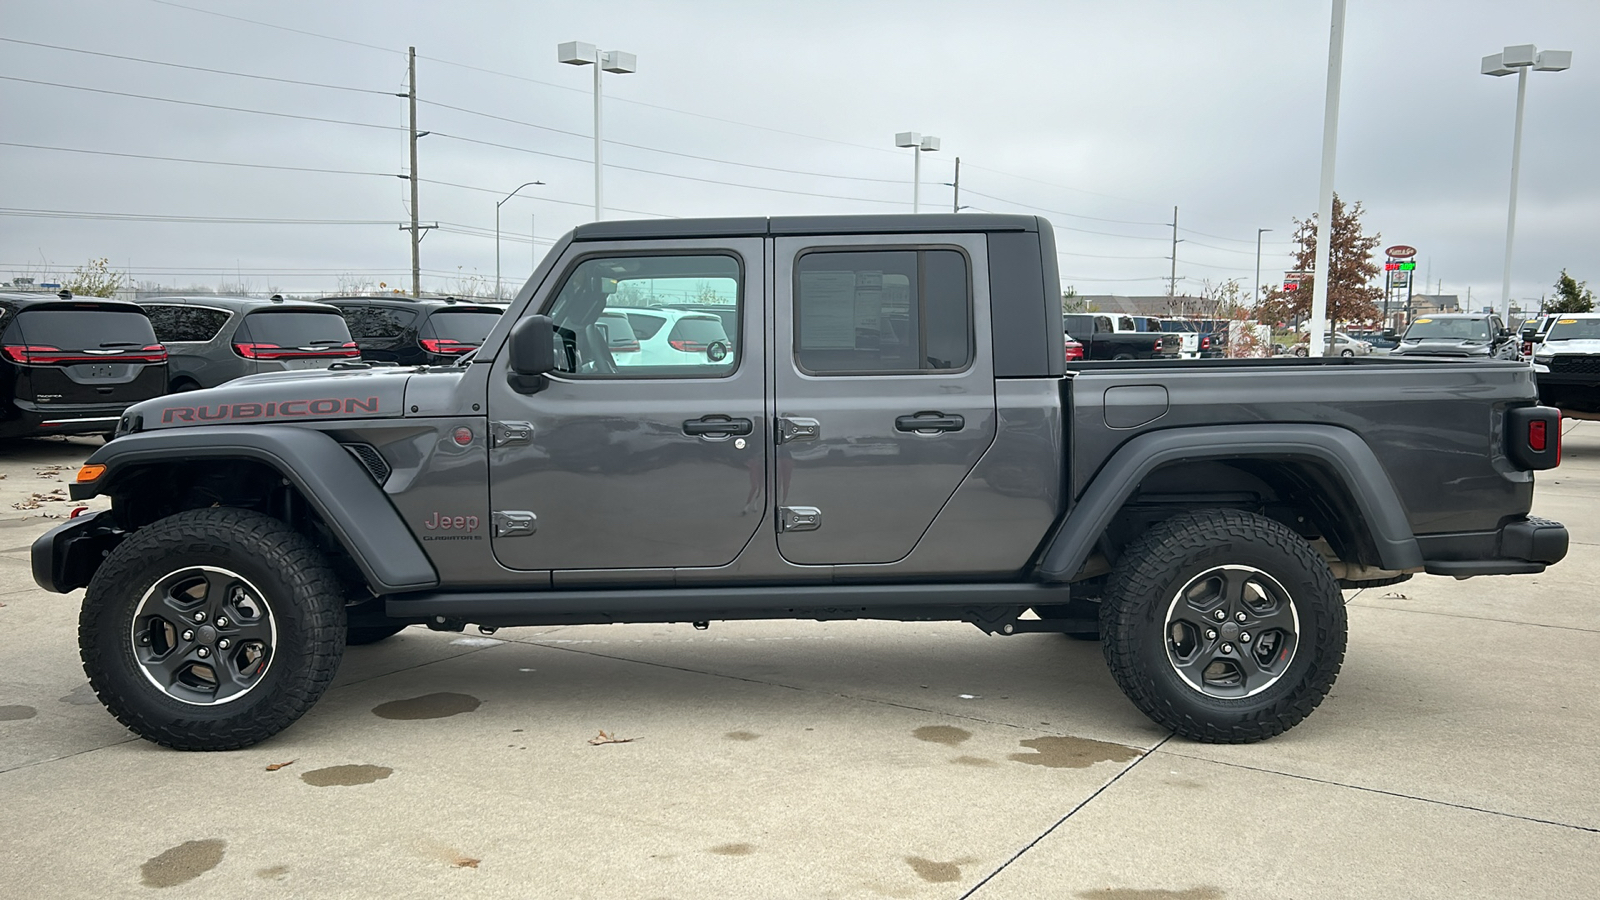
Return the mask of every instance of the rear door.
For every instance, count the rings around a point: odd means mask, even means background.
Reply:
[[[0,336],[4,354],[20,368],[15,388],[16,400],[45,409],[52,406],[128,404],[164,394],[166,387],[166,352],[159,343],[144,312],[121,305],[74,302],[26,308],[15,317]]]
[[[776,478],[780,553],[791,562],[809,564],[889,563],[905,557],[995,438],[995,405],[987,281],[986,240],[980,235],[782,237],[775,239],[774,384],[777,417]]]

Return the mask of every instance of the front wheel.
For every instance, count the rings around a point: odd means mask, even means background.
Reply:
[[[209,508],[181,512],[137,531],[115,549],[97,571],[86,592],[79,625],[80,654],[92,688],[115,717],[141,737],[180,750],[236,750],[265,740],[293,723],[318,699],[336,674],[345,642],[344,596],[337,577],[312,542],[277,519],[245,509]]]
[[[1355,352],[1350,349],[1343,349],[1340,354],[1343,357],[1347,358],[1351,358],[1355,356]]]
[[[1155,526],[1123,550],[1100,609],[1103,648],[1114,678],[1133,703],[1155,722],[1187,738],[1208,743],[1248,743],[1272,737],[1296,725],[1312,712],[1331,688],[1342,662],[1348,632],[1343,598],[1328,566],[1304,539],[1276,520],[1234,509],[1182,513]]]

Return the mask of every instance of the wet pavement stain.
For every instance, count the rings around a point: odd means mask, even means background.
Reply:
[[[90,685],[84,684],[58,699],[58,702],[74,705],[87,706],[99,705],[100,701]]]
[[[1017,762],[1051,768],[1086,768],[1093,764],[1101,762],[1125,762],[1141,756],[1142,752],[1134,748],[1119,744],[1074,737],[1041,737],[1020,741],[1021,745],[1036,752],[1009,754],[1008,759]]]
[[[140,868],[142,884],[148,887],[165,888],[188,882],[214,868],[222,861],[227,843],[216,838],[186,842],[169,849],[143,863]]]
[[[0,721],[18,721],[32,718],[37,715],[37,711],[34,707],[23,705],[5,705],[0,707]]]
[[[724,737],[730,740],[747,742],[759,739],[761,735],[752,732],[740,730],[727,732]]]
[[[1111,888],[1078,892],[1075,896],[1084,900],[1223,900],[1227,894],[1218,888],[1207,886],[1201,886],[1183,890]]]
[[[415,720],[443,718],[475,711],[482,704],[479,699],[468,695],[449,692],[440,692],[407,699],[385,702],[373,708],[372,712],[380,717],[393,720]]]
[[[339,786],[351,786],[374,783],[379,780],[388,778],[393,772],[393,768],[371,765],[340,765],[307,771],[301,775],[301,779],[306,783],[316,787]]]
[[[924,881],[935,883],[946,883],[958,881],[961,877],[960,866],[976,861],[967,857],[947,862],[941,862],[914,856],[908,856],[903,859]]]
[[[961,728],[945,725],[922,726],[913,731],[913,736],[921,741],[941,744],[954,747],[971,738],[973,733]]]
[[[951,759],[950,762],[954,764],[971,767],[994,767],[998,765],[996,761],[986,758],[967,755],[963,755]]]
[[[286,877],[290,870],[290,867],[286,865],[277,865],[275,866],[257,869],[255,872],[256,877],[269,880],[281,880]]]
[[[753,845],[745,843],[728,843],[709,848],[709,852],[714,854],[726,856],[747,856],[753,854],[756,848]]]

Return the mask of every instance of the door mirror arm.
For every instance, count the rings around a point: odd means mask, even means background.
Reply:
[[[548,373],[556,369],[555,332],[553,321],[549,316],[537,315],[527,317],[513,326],[508,339],[509,361],[507,379],[513,390],[526,394],[538,393],[548,385]]]

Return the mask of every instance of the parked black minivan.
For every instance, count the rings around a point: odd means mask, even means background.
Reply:
[[[363,360],[410,365],[449,365],[478,347],[500,318],[503,307],[449,298],[431,298],[415,299],[397,295],[391,296],[329,297],[318,301],[334,307],[343,315]]]
[[[112,434],[125,408],[132,404],[164,394],[167,387],[168,352],[157,340],[144,309],[131,302],[97,298],[76,298],[65,290],[58,294],[0,293],[0,438],[55,434]]]

